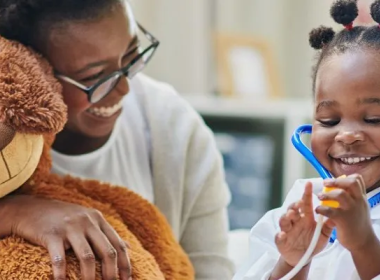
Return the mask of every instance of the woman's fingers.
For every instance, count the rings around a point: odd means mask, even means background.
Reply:
[[[65,250],[64,245],[61,239],[53,237],[52,237],[47,240],[46,244],[51,260],[52,264],[53,274],[54,280],[65,280],[66,278],[66,263]]]
[[[101,228],[105,235],[108,239],[117,252],[117,265],[119,273],[119,277],[123,280],[130,280],[132,276],[132,269],[129,256],[128,253],[128,245],[121,239],[113,228],[107,223],[101,223]]]
[[[96,269],[95,260],[95,256],[92,250],[90,245],[85,237],[85,236],[72,233],[67,237],[75,254],[80,263],[81,273],[83,280],[94,280],[95,278]]]
[[[117,252],[105,235],[100,229],[101,228],[93,227],[88,231],[87,236],[97,256],[100,258],[102,267],[102,275],[103,279],[108,280],[112,280],[117,278],[118,271],[117,264],[118,255]]]
[[[112,278],[120,274],[121,279],[128,279],[131,271],[126,245],[108,223],[99,211],[94,209],[84,207],[74,204],[53,200],[39,198],[32,196],[17,195],[13,197],[8,198],[10,205],[9,209],[19,211],[19,205],[23,205],[22,210],[22,215],[16,212],[18,219],[15,223],[16,234],[31,242],[42,246],[48,250],[52,263],[54,279],[66,279],[67,274],[66,269],[66,265],[65,250],[72,248],[80,263],[82,279],[87,280],[91,280],[95,279],[96,271],[95,252],[103,260],[103,266],[105,277]],[[41,215],[42,212],[50,215]]]

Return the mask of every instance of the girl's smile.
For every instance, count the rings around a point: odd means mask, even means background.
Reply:
[[[370,49],[365,51],[351,51],[333,55],[322,62],[317,74],[315,88],[315,104],[313,130],[311,141],[312,149],[318,160],[336,177],[342,175],[361,174],[364,178],[367,188],[377,187],[380,176],[380,61],[377,57],[379,53]]]

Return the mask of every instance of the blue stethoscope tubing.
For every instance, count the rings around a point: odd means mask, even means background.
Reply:
[[[323,167],[321,163],[317,160],[309,148],[303,143],[301,139],[301,135],[306,133],[311,134],[312,130],[312,125],[308,124],[306,124],[298,127],[294,132],[291,139],[292,143],[297,150],[308,160],[323,179],[327,179],[333,177],[328,170]]]

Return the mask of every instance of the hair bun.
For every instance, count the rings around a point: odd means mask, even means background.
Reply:
[[[338,23],[346,26],[350,24],[355,20],[358,15],[358,11],[357,2],[356,0],[336,0],[330,9],[330,13],[333,19]]]
[[[377,0],[371,4],[370,11],[372,17],[374,21],[380,24],[380,1],[378,0]]]
[[[309,40],[310,46],[314,48],[315,49],[322,49],[324,45],[329,44],[327,43],[331,42],[334,37],[335,33],[333,29],[327,27],[321,26],[318,28],[316,28],[311,31],[309,35]]]

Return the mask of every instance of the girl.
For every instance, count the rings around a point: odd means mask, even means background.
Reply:
[[[314,104],[314,115],[311,148],[318,160],[336,177],[349,175],[345,178],[322,181],[318,179],[297,181],[288,195],[282,207],[268,212],[252,229],[250,237],[251,249],[250,259],[246,266],[236,275],[235,279],[279,279],[285,275],[299,262],[309,245],[316,226],[314,212],[327,217],[312,258],[294,279],[372,279],[380,274],[380,206],[369,208],[367,200],[380,192],[380,30],[379,26],[365,27],[352,25],[358,13],[355,0],[334,2],[331,13],[335,21],[346,27],[336,35],[331,28],[321,27],[310,32],[310,42],[312,47],[320,50],[313,77]],[[371,13],[374,20],[380,24],[380,0],[371,5]],[[339,202],[339,207],[318,206],[324,200],[333,200]],[[329,193],[322,193],[323,184],[337,188]],[[330,238],[334,226],[337,231],[337,239]]]
[[[58,79],[62,82],[64,99],[68,107],[68,122],[65,128],[57,137],[53,147],[53,172],[104,181],[130,188],[155,204],[167,218],[176,237],[190,257],[196,271],[196,279],[232,279],[232,266],[227,257],[227,224],[226,207],[229,201],[228,189],[225,183],[220,156],[216,148],[212,134],[191,107],[182,100],[170,86],[158,82],[138,73],[148,62],[158,45],[158,41],[140,25],[136,23],[129,5],[123,0],[15,0],[0,2],[0,35],[20,42],[33,48],[45,56],[54,68]],[[94,279],[95,271],[94,258],[102,259],[104,279],[115,279],[118,274],[124,280],[129,278],[128,250],[117,234],[107,226],[105,220],[93,210],[61,202],[45,200],[34,197],[12,195],[0,200],[0,236],[15,234],[47,248],[51,256],[55,279],[65,279],[65,249],[72,248],[81,262],[82,280]]]

